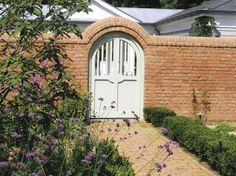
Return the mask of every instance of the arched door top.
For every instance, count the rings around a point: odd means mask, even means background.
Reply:
[[[143,53],[141,48],[135,40],[128,36],[124,34],[120,33],[113,33],[103,37],[96,43],[91,51],[90,58],[90,90],[93,95],[94,99],[92,105],[92,112],[94,117],[103,118],[130,118],[134,117],[134,114],[141,116],[142,109],[143,105]]]

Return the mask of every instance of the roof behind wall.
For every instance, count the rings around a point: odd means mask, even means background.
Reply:
[[[157,23],[158,24],[166,22],[175,20],[181,18],[187,17],[193,15],[191,14],[196,14],[202,12],[236,12],[236,0],[213,0],[206,2],[198,6],[188,9],[187,9],[175,14],[163,19],[158,21],[158,20],[156,21]]]
[[[133,17],[137,19],[143,23],[147,23],[152,24],[156,22],[172,15],[182,11],[183,10],[177,9],[166,9],[148,8],[119,8],[120,10]]]

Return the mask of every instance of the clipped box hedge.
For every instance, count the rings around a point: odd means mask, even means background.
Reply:
[[[169,130],[169,134],[171,138],[179,142],[183,146],[200,157],[203,160],[208,162],[214,169],[219,171],[223,176],[236,176],[236,139],[234,136],[230,136],[226,134],[218,133],[206,127],[202,124],[191,119],[184,117],[180,117],[177,116],[173,117],[167,117],[163,122],[163,126]]]
[[[148,107],[144,108],[144,117],[147,122],[151,123],[155,126],[158,127],[162,126],[162,123],[165,118],[169,116],[174,116],[176,115],[175,112],[166,108],[160,107]]]

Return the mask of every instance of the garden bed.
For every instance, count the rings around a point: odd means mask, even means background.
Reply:
[[[146,121],[151,122],[155,126],[161,126],[161,121],[163,121],[162,126],[168,129],[169,133],[168,136],[172,139],[180,143],[180,145],[184,147],[191,152],[195,154],[202,160],[207,162],[213,168],[218,171],[225,176],[236,176],[236,137],[233,135],[229,135],[229,128],[224,125],[211,129],[207,127],[202,123],[200,121],[196,121],[189,118],[176,116],[174,115],[167,117],[167,114],[174,111],[164,109],[164,112],[169,112],[167,113],[163,114],[163,108],[153,108],[149,108],[144,110],[145,116]]]

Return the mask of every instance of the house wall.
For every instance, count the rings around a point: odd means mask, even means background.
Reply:
[[[219,23],[217,30],[221,33],[221,37],[236,37],[236,22],[235,17],[236,19],[236,14],[224,14],[226,13],[219,14],[213,13],[209,14],[207,13],[205,14],[201,14],[189,17],[188,17],[174,21],[168,22],[162,24],[158,24],[156,27],[160,33],[160,35],[172,35],[187,36],[189,35],[189,31],[193,22],[195,19],[196,18],[202,16],[209,16],[214,17],[217,23]]]
[[[144,77],[144,106],[160,106],[172,109],[179,115],[183,115],[191,117],[194,115],[192,101],[192,97],[191,90],[195,89],[199,102],[201,99],[201,92],[204,90],[208,91],[209,99],[211,103],[211,112],[207,113],[208,120],[221,121],[225,120],[232,121],[236,121],[236,39],[218,38],[176,37],[170,36],[150,36],[141,26],[136,23],[126,19],[118,17],[113,17],[98,21],[87,28],[83,33],[83,40],[71,35],[71,39],[64,39],[59,43],[64,46],[73,62],[67,62],[68,69],[74,76],[74,83],[81,85],[82,91],[88,91],[89,85],[89,52],[93,44],[101,37],[111,32],[122,32],[127,34],[139,43],[144,52],[144,66],[145,70]]]

